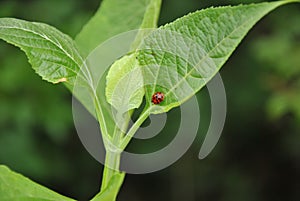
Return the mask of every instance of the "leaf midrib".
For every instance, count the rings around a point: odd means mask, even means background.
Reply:
[[[25,45],[27,44],[22,44],[23,47],[32,48],[43,50],[49,51],[53,51],[55,53],[64,55],[65,54],[60,51],[55,49],[54,49],[42,47],[35,46]],[[43,60],[48,62],[51,63],[58,64],[65,67],[65,68],[74,73],[76,74],[79,72],[77,72],[68,66],[65,65],[60,63],[54,62],[50,60],[48,60],[44,58]],[[28,38],[26,37],[19,37],[14,35],[13,37],[24,38]],[[2,34],[8,36],[12,36],[9,34],[3,34],[2,32]],[[33,38],[32,39],[40,40],[42,39]],[[75,65],[78,65],[74,62],[71,58],[72,63],[73,61]]]
[[[35,31],[24,28],[11,26],[0,26],[0,28],[9,29],[15,29],[24,31],[30,33],[34,34],[38,36],[39,36],[45,40],[50,42],[63,52],[79,67],[80,66],[78,62],[76,61],[74,57],[73,57],[66,51],[65,50],[58,41],[58,44],[45,35],[35,32]],[[35,26],[34,23],[33,26]]]
[[[77,66],[78,70],[78,72],[70,68],[67,68],[73,72],[73,73],[77,74],[81,71],[84,75],[84,80],[86,79],[87,82],[90,83],[91,77],[89,70],[86,66],[81,57],[79,53],[77,53],[78,58],[82,61],[84,67],[88,74],[88,75],[83,71],[81,70],[80,69],[80,65],[81,66],[72,55],[69,54],[62,46],[59,41],[56,42],[52,40],[47,36],[43,34],[37,32],[33,30],[27,29],[23,27],[11,26],[5,26],[1,25],[0,28],[7,29],[14,29],[19,30],[33,34],[37,36],[36,40],[38,40],[38,38],[41,38],[41,40],[46,40],[44,41],[49,42],[52,44],[60,50]],[[38,28],[35,23],[31,25],[35,27],[33,28]],[[28,47],[28,45],[26,45],[22,44],[22,46]],[[19,36],[15,36],[13,37],[17,37]],[[74,47],[72,46],[72,48],[76,48]],[[6,35],[8,34],[3,34]],[[24,38],[26,38],[25,36]],[[34,48],[36,48],[35,46]],[[45,47],[44,49],[46,49]],[[57,51],[56,49],[55,51]]]
[[[216,50],[224,41],[230,38],[230,36],[240,29],[243,26],[252,20],[253,20],[253,17],[250,18],[236,28],[229,34],[217,43],[215,47],[208,51],[206,55],[197,63],[199,64],[194,65],[194,67],[178,82],[167,92],[165,96],[169,95],[170,93],[174,91],[174,89],[178,87],[184,80],[194,72],[194,70],[198,70],[195,67],[200,65],[203,62],[210,57],[210,54]],[[218,72],[219,68],[218,66],[213,74],[214,75]],[[198,88],[202,88],[205,84],[208,81],[204,81],[206,82]],[[202,78],[205,79],[207,78]],[[189,98],[188,96],[187,99]],[[226,54],[225,56],[227,56]],[[182,102],[184,102],[183,100]]]

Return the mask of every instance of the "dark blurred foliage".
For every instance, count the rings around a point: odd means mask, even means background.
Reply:
[[[222,69],[221,73],[226,89],[228,101],[228,110],[226,124],[221,139],[212,153],[203,160],[198,160],[197,156],[209,123],[210,115],[210,105],[207,90],[203,89],[197,96],[201,110],[201,118],[199,134],[190,150],[177,162],[165,170],[145,175],[127,175],[119,200],[142,201],[162,200],[185,201],[211,200],[230,201],[234,200],[265,201],[299,200],[300,178],[299,172],[300,164],[300,93],[300,9],[300,5],[294,4],[285,6],[271,13],[256,25]],[[41,80],[30,67],[24,54],[16,48],[0,41],[0,162],[42,184],[68,196],[85,201],[98,191],[101,178],[102,166],[89,155],[80,142],[73,126],[71,104],[71,93],[62,85],[52,85]],[[99,4],[98,0],[63,0],[33,0],[29,1],[13,0],[6,1],[0,0],[0,17],[14,17],[48,23],[54,26],[73,37],[78,33],[82,26],[96,10]],[[256,2],[260,1],[237,1],[164,0],[160,24],[164,24],[195,10],[211,6]],[[158,149],[172,139],[172,133],[177,128],[172,126],[179,118],[179,112],[175,109],[169,113],[167,126],[157,139],[146,143],[134,141],[129,148],[145,151]]]

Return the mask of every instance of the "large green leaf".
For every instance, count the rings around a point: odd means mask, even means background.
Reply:
[[[99,45],[103,42],[121,33],[132,30],[142,28],[152,28],[157,26],[157,22],[160,10],[161,0],[103,0],[99,9],[96,13],[77,36],[76,41],[80,49],[80,50],[84,52],[86,56]]]
[[[268,13],[279,6],[293,1],[279,1],[273,2],[245,5],[220,7],[201,10],[183,17],[152,32],[144,41],[138,54],[138,59],[142,68],[144,81],[145,85],[147,106],[152,113],[159,113],[166,112],[172,108],[180,105],[201,89],[220,69],[238,45],[255,23]],[[155,92],[161,92],[165,94],[165,100],[159,105],[152,105],[151,98]]]
[[[74,200],[58,194],[34,182],[23,176],[12,171],[8,168],[6,166],[0,165],[0,200],[3,201],[74,201]]]
[[[74,82],[82,64],[82,60],[73,40],[68,36],[62,33],[56,29],[46,24],[33,22],[29,22],[22,20],[10,18],[0,18],[0,39],[19,47],[25,52],[32,66],[36,72],[38,74],[44,79],[52,83],[65,82],[72,84]]]

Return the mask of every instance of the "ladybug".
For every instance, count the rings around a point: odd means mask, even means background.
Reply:
[[[164,94],[161,92],[157,92],[153,94],[152,97],[152,103],[156,105],[161,103],[164,99]]]

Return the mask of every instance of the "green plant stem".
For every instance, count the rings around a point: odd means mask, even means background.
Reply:
[[[101,190],[102,191],[106,188],[107,188],[109,182],[114,175],[119,172],[120,161],[121,153],[114,152],[108,151],[106,153],[105,164],[104,168],[102,181]]]
[[[112,140],[108,142],[105,143],[106,154],[105,159],[105,163],[102,180],[101,191],[103,191],[108,185],[110,181],[114,175],[120,173],[119,169],[120,167],[120,162],[122,150],[119,149],[118,146],[119,145],[122,134],[122,133],[116,126],[115,128]]]
[[[133,125],[125,136],[122,140],[120,144],[120,149],[124,150],[125,149],[136,132],[140,127],[145,120],[149,117],[151,108],[148,108],[143,112],[142,113],[138,119]]]

